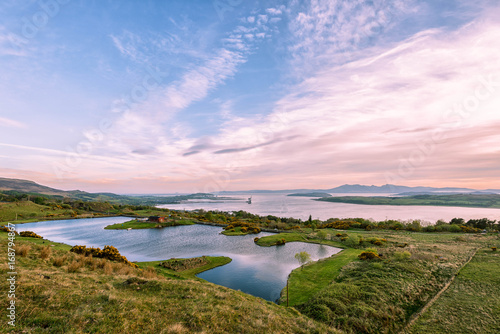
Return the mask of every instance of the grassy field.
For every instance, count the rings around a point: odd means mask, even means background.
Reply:
[[[455,333],[459,334],[478,333],[500,333],[500,252],[494,252],[489,248],[483,248],[477,252],[476,256],[463,268],[450,286],[430,308],[411,326],[407,332],[412,334],[437,333]],[[495,245],[500,248],[500,241]]]
[[[317,293],[329,285],[339,274],[342,267],[353,261],[358,261],[358,256],[362,251],[357,249],[346,249],[331,257],[307,264],[292,271],[289,277],[289,305],[293,306],[305,303]],[[286,304],[286,288],[281,292],[280,304]]]
[[[10,222],[14,223],[19,222],[27,222],[60,217],[71,217],[72,210],[55,208],[47,207],[49,206],[39,205],[29,201],[23,201],[25,202],[5,203],[0,202],[0,222]]]
[[[340,273],[326,286],[305,303],[295,305],[301,312],[315,319],[348,333],[367,333],[398,332],[402,330],[406,322],[450,281],[477,248],[492,242],[494,236],[481,235],[433,234],[383,231],[379,232],[349,232],[349,237],[354,239],[376,237],[388,240],[384,247],[372,247],[381,257],[377,259],[368,261],[354,261],[341,268]],[[470,313],[469,317],[481,317],[480,312]],[[477,295],[480,291],[473,289]],[[441,333],[431,331],[427,333]]]
[[[397,197],[372,197],[354,196],[332,197],[315,199],[319,201],[368,205],[385,205],[438,206],[470,207],[489,208],[500,208],[500,194],[455,194],[453,195],[420,195]]]
[[[164,223],[156,223],[140,221],[134,219],[123,223],[119,223],[111,225],[106,226],[105,229],[116,230],[121,230],[130,228],[133,229],[147,229],[154,228],[158,226],[161,227],[165,227],[185,225],[191,225],[196,224],[190,220],[181,219],[183,220],[168,221]]]
[[[16,237],[17,258],[16,327],[6,326],[6,310],[9,298],[1,298],[0,303],[4,320],[1,331],[7,333],[220,333],[339,333],[325,325],[310,319],[291,308],[286,308],[256,297],[213,284],[189,279],[170,279],[158,274],[152,269],[135,269],[127,265],[106,260],[86,257],[69,252],[68,248],[50,247],[50,241],[30,239]],[[4,255],[7,251],[7,233],[0,232],[0,248]],[[8,291],[7,280],[1,279],[0,286],[1,291]],[[0,267],[2,272],[7,272],[7,261],[2,261]]]

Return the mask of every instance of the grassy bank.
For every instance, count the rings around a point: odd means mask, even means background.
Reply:
[[[18,236],[16,240],[17,255],[16,328],[3,327],[2,332],[57,333],[187,333],[194,332],[217,333],[338,333],[325,325],[309,319],[291,308],[285,308],[259,298],[213,284],[189,279],[182,280],[165,278],[151,269],[142,270],[103,259],[96,259],[70,253],[67,248],[50,247],[48,241],[22,238]],[[0,232],[0,248],[5,255],[7,251],[7,233]],[[0,305],[4,319],[8,298],[1,298]],[[1,279],[0,290],[7,291],[7,280]],[[3,261],[0,265],[2,272],[7,272],[7,262]]]
[[[145,221],[131,220],[123,223],[119,223],[106,226],[105,229],[114,230],[121,230],[130,228],[133,229],[142,229],[159,228],[175,226],[187,225],[191,225],[196,224],[192,221],[183,219],[181,220],[170,220],[163,223],[157,223]]]
[[[483,248],[477,252],[476,256],[463,268],[450,286],[440,297],[413,325],[407,332],[413,334],[422,333],[492,333],[500,333],[500,252],[494,252],[489,248]],[[500,241],[495,245],[500,248]]]
[[[292,271],[289,277],[289,305],[293,306],[307,302],[310,299],[317,293],[328,286],[339,274],[341,269],[350,262],[358,260],[358,255],[363,251],[356,249],[346,249],[331,257],[307,264]],[[286,304],[286,286],[281,293],[280,304]]]

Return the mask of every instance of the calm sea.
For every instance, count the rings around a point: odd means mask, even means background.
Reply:
[[[160,207],[181,210],[193,210],[198,209],[228,211],[237,211],[242,210],[260,215],[272,215],[280,217],[293,217],[305,220],[311,215],[313,219],[325,220],[329,218],[358,218],[373,219],[377,221],[392,219],[404,221],[418,219],[431,223],[441,219],[448,221],[456,217],[467,219],[486,218],[500,221],[500,209],[469,208],[455,207],[411,206],[377,206],[337,203],[315,201],[307,197],[292,197],[285,194],[263,194],[242,193],[225,196],[239,198],[239,200],[202,201],[198,200],[187,201],[180,204],[174,204],[160,205]],[[388,196],[388,194],[331,194],[335,196]],[[247,204],[246,200],[252,196],[252,204]]]

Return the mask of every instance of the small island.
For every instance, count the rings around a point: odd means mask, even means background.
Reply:
[[[179,219],[157,216],[152,216],[148,218],[139,218],[128,221],[123,223],[119,223],[106,226],[104,229],[113,230],[119,230],[142,229],[161,228],[168,227],[186,225],[192,225],[196,223],[192,220],[186,219]]]
[[[287,196],[306,197],[316,197],[320,198],[327,197],[332,197],[332,195],[328,193],[318,192],[312,192],[308,193],[298,193],[288,194]]]
[[[137,264],[141,269],[154,268],[156,271],[164,276],[177,279],[192,279],[205,281],[195,276],[200,273],[230,263],[233,259],[223,256],[200,256],[202,257],[188,258],[174,258],[163,261],[139,262]]]

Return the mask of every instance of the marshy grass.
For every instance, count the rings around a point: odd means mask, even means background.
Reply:
[[[64,265],[67,259],[67,257],[66,255],[62,256],[61,255],[59,256],[54,257],[53,262],[52,261],[54,267],[60,267]]]
[[[15,251],[16,255],[18,255],[22,257],[26,257],[29,253],[31,249],[31,246],[26,244],[22,244],[17,246],[16,245]]]
[[[40,258],[43,259],[48,259],[52,253],[50,246],[44,246],[46,247],[42,247],[40,251]]]

